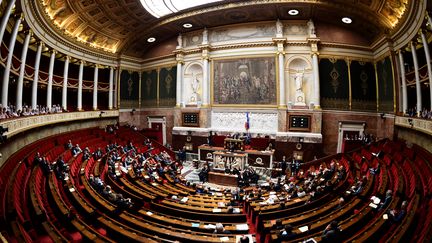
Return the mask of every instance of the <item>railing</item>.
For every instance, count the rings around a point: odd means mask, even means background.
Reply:
[[[44,115],[31,116],[13,119],[9,119],[0,121],[0,126],[3,126],[3,128],[8,128],[8,131],[4,135],[11,137],[25,131],[39,127],[59,123],[81,120],[97,119],[108,118],[114,118],[119,116],[119,110],[100,110],[98,111],[72,112],[59,113]]]
[[[395,125],[412,129],[416,130],[429,135],[432,135],[432,120],[423,119],[419,118],[412,117],[396,116],[395,123]]]

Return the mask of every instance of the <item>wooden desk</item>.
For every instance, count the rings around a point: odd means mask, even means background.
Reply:
[[[218,184],[228,186],[237,186],[237,180],[238,176],[236,175],[232,175],[221,173],[213,172],[209,172],[209,176],[208,179],[210,183]]]
[[[268,151],[250,150],[242,151],[236,150],[235,153],[242,154],[246,155],[247,159],[245,165],[256,167],[269,168],[273,168],[273,159],[274,151]],[[214,159],[213,154],[217,152],[217,153],[222,152],[226,152],[229,150],[225,150],[221,147],[215,147],[204,145],[198,147],[198,153],[200,161],[213,161]]]
[[[228,169],[232,170],[232,169],[236,168],[239,170],[243,170],[247,161],[247,154],[239,153],[235,153],[219,151],[217,151],[213,153],[214,157],[213,162],[214,160],[214,165],[213,163],[214,168],[221,169],[223,170]]]

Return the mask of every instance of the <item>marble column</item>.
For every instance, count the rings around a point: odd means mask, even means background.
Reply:
[[[176,86],[176,106],[178,107],[183,106],[182,93],[183,93],[182,90],[183,85],[182,78],[182,63],[181,61],[177,61],[177,69]]]
[[[420,116],[422,109],[422,99],[421,86],[419,74],[419,69],[418,62],[415,45],[414,42],[411,41],[410,43],[413,60],[414,64],[414,68],[416,84],[416,96],[417,100],[416,101],[417,105],[416,106],[417,112],[417,116]]]
[[[424,49],[426,58],[428,74],[429,83],[430,95],[430,104],[432,107],[432,67],[430,55],[428,43],[425,35],[423,31],[421,31],[421,36]]]
[[[32,87],[32,110],[35,110],[37,107],[37,90],[39,78],[39,70],[41,57],[43,45],[44,45],[43,42],[39,42],[39,43],[36,54],[35,60],[34,73],[34,77]]]
[[[7,24],[10,17],[10,15],[15,4],[15,0],[10,0],[7,5],[3,13],[2,13],[3,15],[0,26],[0,43],[2,43],[4,35],[5,29],[6,31]]]
[[[114,68],[112,67],[110,67],[109,82],[109,91],[108,96],[109,94],[108,100],[109,98],[108,103],[108,108],[109,110],[113,109],[113,88],[114,72]]]
[[[77,102],[77,110],[80,111],[82,110],[82,97],[83,79],[84,61],[82,60],[81,59],[79,68],[78,85]]]
[[[98,104],[97,106],[98,89],[98,65],[95,65],[94,72],[94,79],[93,96],[93,110],[97,110]]]
[[[313,73],[314,83],[314,105],[316,109],[320,109],[320,89],[319,70],[318,55],[317,53],[313,53],[312,56]]]
[[[28,50],[30,39],[32,35],[32,31],[29,31],[26,36],[22,50],[21,56],[21,60],[20,71],[17,85],[16,96],[16,109],[18,110],[22,110],[22,108],[23,86],[25,73],[25,67]]]
[[[47,88],[47,96],[46,107],[48,111],[50,111],[52,106],[52,90],[53,80],[54,68],[56,51],[54,49],[51,53],[49,67],[48,81]]]
[[[284,76],[285,71],[284,64],[284,54],[283,52],[279,52],[278,56],[279,76],[279,107],[284,108],[286,108],[287,105],[285,96],[286,92],[285,85],[285,74]]]
[[[9,54],[8,52],[7,60],[5,68],[3,77],[2,94],[1,103],[3,107],[7,107],[8,105],[8,91],[10,74],[13,56],[14,49],[18,32],[20,25],[22,21],[22,17],[19,17],[16,21],[13,28],[8,48]]]
[[[202,104],[204,107],[208,106],[209,102],[208,103],[209,97],[208,99],[209,93],[208,89],[209,83],[209,61],[207,57],[204,57],[203,60],[203,84],[202,89],[203,95]]]
[[[403,114],[407,114],[406,113],[408,109],[408,98],[407,93],[406,76],[405,71],[404,60],[402,50],[399,50],[398,57],[399,55],[400,74],[401,78],[402,96],[402,106]]]
[[[66,56],[64,64],[63,80],[62,93],[62,108],[65,110],[67,110],[67,95],[68,77],[68,72],[69,68],[70,58],[69,56]]]
[[[118,68],[117,67],[114,71],[114,88],[113,107],[118,108],[119,108],[119,101],[118,103],[119,95],[119,78],[119,74],[120,72]]]

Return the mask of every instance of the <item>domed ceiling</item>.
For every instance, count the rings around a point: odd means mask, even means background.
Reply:
[[[35,0],[34,7],[57,33],[78,44],[83,44],[94,49],[115,55],[124,55],[141,58],[148,49],[168,39],[172,39],[180,33],[203,28],[230,24],[281,19],[286,20],[299,19],[304,20],[313,19],[315,23],[323,22],[354,29],[368,39],[371,43],[382,35],[393,32],[404,19],[409,11],[412,0],[287,0],[254,0],[226,0],[184,10],[177,13],[157,18],[146,11],[139,0]],[[341,22],[341,17],[350,17],[353,22],[349,25]],[[293,9],[299,10],[299,14],[295,16],[288,15],[288,11]],[[183,23],[191,23],[193,28],[187,29],[183,28]],[[152,43],[147,42],[148,37],[155,37],[156,41]]]

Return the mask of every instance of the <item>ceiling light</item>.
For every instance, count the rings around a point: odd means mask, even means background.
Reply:
[[[343,17],[342,20],[343,23],[350,24],[352,23],[352,19],[348,17]]]
[[[292,16],[298,15],[299,13],[300,12],[296,9],[292,9],[288,11],[288,14]]]
[[[187,28],[191,28],[193,25],[190,23],[186,23],[182,25],[184,26],[182,27]]]
[[[156,38],[152,37],[151,37],[147,39],[147,42],[151,42],[149,43],[154,42],[155,42]]]

